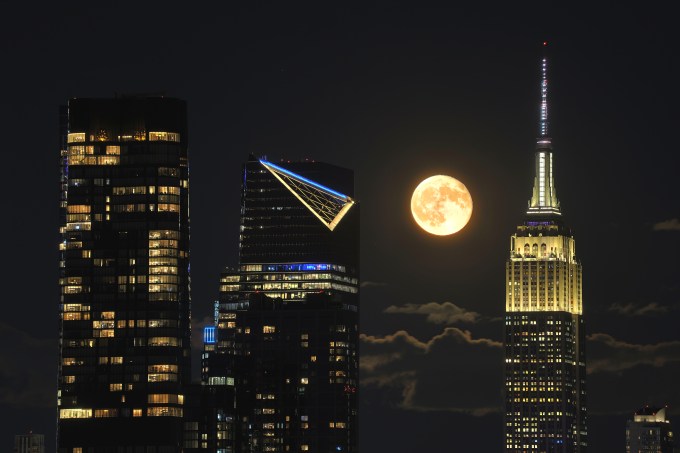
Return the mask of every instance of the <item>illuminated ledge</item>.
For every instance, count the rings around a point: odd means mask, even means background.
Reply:
[[[302,176],[264,160],[260,159],[259,162],[275,177],[306,207],[332,232],[355,203],[350,197],[308,179]]]
[[[551,208],[529,208],[529,209],[526,214],[533,215],[539,215],[550,214],[557,215],[561,216],[561,213],[559,209]]]
[[[562,312],[569,313],[575,315],[582,315],[582,309],[577,308],[575,307],[569,308],[562,305],[560,306],[555,306],[553,305],[545,307],[539,307],[521,308],[514,306],[506,304],[506,315],[513,313],[525,313],[548,312]]]

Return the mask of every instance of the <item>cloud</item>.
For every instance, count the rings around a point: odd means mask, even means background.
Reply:
[[[501,407],[502,371],[502,343],[486,338],[474,338],[470,332],[453,327],[447,327],[441,333],[423,341],[403,329],[385,336],[361,335],[362,347],[361,365],[362,375],[362,385],[366,388],[378,389],[388,397],[390,403],[405,410],[424,411],[449,411],[480,415],[499,411]]]
[[[384,287],[389,285],[385,282],[373,281],[362,281],[360,285],[361,288],[374,287]]]
[[[675,218],[660,222],[653,225],[653,231],[680,231],[680,221],[678,218]]]
[[[14,407],[29,408],[51,408],[56,407],[58,355],[58,344],[56,339],[38,339],[21,330],[7,324],[0,322],[0,344],[7,346],[0,348],[0,404]]]
[[[588,336],[587,352],[587,367],[588,409],[590,414],[617,414],[630,413],[645,404],[660,405],[667,404],[677,408],[680,404],[680,395],[677,391],[677,377],[680,373],[680,341],[669,341],[650,344],[640,344],[623,341],[603,332]]]
[[[458,322],[476,323],[479,319],[481,314],[471,311],[469,311],[450,302],[439,303],[433,302],[422,304],[407,304],[400,306],[391,305],[384,310],[385,313],[414,314],[425,315],[428,322],[439,324],[454,324]]]
[[[374,402],[378,396],[387,406],[415,412],[449,412],[480,416],[492,413],[502,413],[503,363],[503,348],[501,342],[486,338],[477,338],[468,331],[448,326],[436,335],[427,338],[419,337],[405,330],[400,330],[387,335],[361,335],[361,367],[363,391]],[[619,339],[604,333],[596,333],[588,337],[587,351],[589,411],[600,414],[629,413],[644,404],[680,404],[680,394],[671,391],[680,372],[680,341],[670,341],[647,344],[639,344]]]
[[[637,306],[631,303],[624,304],[613,303],[607,310],[627,316],[635,316],[652,315],[658,313],[665,313],[669,311],[668,307],[660,305],[655,302],[641,306]]]
[[[604,333],[597,333],[588,336],[588,357],[587,361],[589,373],[620,372],[637,366],[644,365],[655,367],[661,367],[669,363],[680,361],[680,341],[661,342],[654,344],[636,344],[623,341]]]
[[[362,371],[371,372],[375,371],[376,369],[401,358],[401,355],[398,353],[393,353],[389,354],[365,355],[361,355],[360,362],[360,368]]]

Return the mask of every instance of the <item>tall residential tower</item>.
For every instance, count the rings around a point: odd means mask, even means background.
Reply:
[[[548,134],[548,97],[547,59],[543,58],[541,65],[541,100],[539,136],[536,143],[534,188],[525,219],[510,240],[509,258],[506,264],[505,369],[505,393],[504,443],[506,452],[529,452],[584,453],[587,447],[585,341],[582,298],[582,269],[575,252],[575,243],[572,233],[563,220],[554,185],[552,141]]]
[[[61,198],[62,219],[60,253],[60,360],[58,374],[58,453],[140,452],[167,453],[180,451],[184,390],[190,378],[189,213],[186,105],[184,101],[169,98],[125,97],[113,99],[72,99],[62,117]]]

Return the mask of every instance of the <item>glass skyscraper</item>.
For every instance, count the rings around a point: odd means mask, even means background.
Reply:
[[[584,453],[587,448],[585,339],[582,297],[582,269],[576,255],[573,235],[563,220],[554,185],[552,142],[548,135],[547,74],[547,59],[542,60],[540,127],[536,145],[534,186],[525,221],[519,226],[510,241],[510,255],[506,265],[505,368],[505,389],[504,445],[507,452],[539,452]]]
[[[58,452],[65,453],[134,452],[175,452],[180,450],[185,387],[190,379],[189,210],[189,174],[187,148],[186,103],[178,99],[143,97],[123,97],[114,99],[72,99],[62,114],[61,184],[60,303],[60,358],[58,374]]]
[[[251,156],[243,168],[239,268],[222,274],[220,285],[220,300],[216,306],[215,325],[206,329],[203,363],[203,381],[208,386],[234,386],[235,408],[224,412],[234,416],[234,449],[243,452],[302,452],[357,452],[359,209],[353,198],[353,174],[349,170],[319,162],[274,163]]]

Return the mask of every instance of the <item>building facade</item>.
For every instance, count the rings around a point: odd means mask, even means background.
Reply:
[[[582,270],[575,251],[575,242],[571,231],[563,220],[554,185],[552,142],[548,135],[547,62],[545,57],[542,62],[540,125],[535,154],[535,175],[533,191],[525,219],[510,240],[509,258],[506,264],[506,306],[504,343],[505,351],[505,398],[504,437],[505,452],[537,452],[584,453],[587,447],[585,365],[585,338],[582,295]]]
[[[28,434],[16,435],[14,443],[14,453],[44,453],[45,449],[44,434],[37,434],[30,432]]]
[[[111,99],[72,99],[62,117],[61,185],[60,302],[60,360],[58,374],[58,452],[63,453],[133,452],[175,452],[181,449],[181,427],[186,384],[190,382],[189,209],[189,176],[187,146],[186,103],[178,99],[142,97]]]
[[[223,273],[220,284],[220,300],[216,306],[215,325],[206,329],[203,369],[204,384],[234,386],[236,409],[232,412],[236,420],[233,449],[244,452],[357,452],[358,330],[358,219],[358,207],[353,199],[353,174],[347,170],[319,162],[298,162],[278,165],[252,156],[244,167],[242,194],[239,268]]]
[[[674,453],[674,435],[670,421],[666,417],[666,407],[658,408],[646,406],[638,410],[634,413],[633,420],[628,420],[626,428],[626,453]]]

